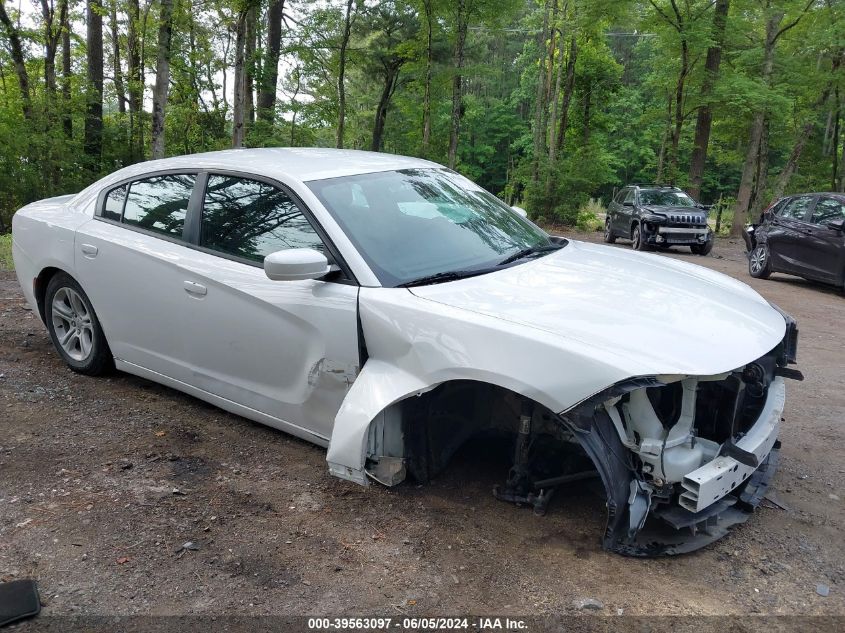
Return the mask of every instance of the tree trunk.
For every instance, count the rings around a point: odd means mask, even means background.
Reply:
[[[576,35],[573,33],[570,39],[570,43],[566,71],[566,79],[561,106],[560,121],[557,136],[556,147],[558,153],[562,153],[564,149],[566,133],[567,132],[569,111],[571,100],[574,92],[575,78],[575,71],[578,49]]]
[[[371,150],[376,152],[381,151],[382,145],[383,135],[389,104],[397,84],[400,71],[400,63],[394,62],[388,62],[385,64],[384,83],[383,88],[376,111],[372,137]]]
[[[141,79],[141,45],[139,39],[139,33],[140,13],[139,0],[127,0],[127,70],[128,92],[128,104],[130,116],[130,158],[134,161],[139,159],[143,154],[141,135],[142,122],[141,118],[143,85]]]
[[[151,138],[151,158],[156,159],[165,157],[165,118],[167,102],[169,94],[172,29],[173,23],[173,0],[161,0],[161,6],[160,21],[158,33],[156,68],[156,78],[153,93],[153,104]]]
[[[347,0],[345,16],[344,29],[340,46],[339,57],[339,69],[337,81],[338,109],[338,119],[336,131],[336,148],[342,149],[344,146],[344,138],[346,107],[345,77],[346,54],[350,35],[353,6],[354,0]]]
[[[546,41],[549,28],[549,16],[551,9],[551,0],[546,0],[544,8],[542,27],[538,35],[537,43],[539,55],[537,81],[535,96],[535,106],[533,128],[533,146],[532,179],[534,183],[539,182],[541,155],[545,153],[544,143],[546,135],[546,131],[543,125],[544,115],[547,105],[545,97],[547,92],[545,84],[547,76],[546,70],[547,52]]]
[[[433,31],[432,0],[424,0],[423,4],[426,16],[427,41],[426,48],[426,67],[424,87],[423,116],[423,127],[422,142],[423,156],[427,153],[430,145],[431,127],[431,90],[433,59],[433,49],[432,45]]]
[[[110,26],[112,43],[113,81],[117,97],[118,111],[122,114],[126,112],[126,95],[122,72],[120,52],[119,32],[117,20],[117,0],[112,0],[110,10]]]
[[[457,159],[457,153],[462,113],[462,70],[464,63],[464,50],[468,27],[466,11],[466,0],[457,0],[457,8],[456,35],[453,55],[454,73],[452,83],[452,103],[450,127],[450,136],[448,152],[448,166],[454,170]]]
[[[730,0],[716,0],[713,22],[713,45],[708,48],[705,64],[705,72],[700,94],[702,104],[698,111],[697,116],[693,149],[690,161],[688,192],[694,200],[699,200],[706,161],[712,124],[712,111],[710,101],[719,73],[722,49],[724,42]]]
[[[284,0],[270,0],[267,18],[267,28],[265,56],[261,74],[261,80],[259,88],[257,103],[259,118],[269,123],[273,123],[275,115],[276,95],[278,80],[278,69],[281,46],[282,22],[284,6]]]
[[[684,118],[683,108],[684,104],[685,88],[685,84],[686,78],[689,72],[689,48],[685,33],[682,30],[681,41],[681,67],[676,85],[675,98],[674,125],[671,136],[671,148],[669,164],[669,184],[674,185],[677,177],[678,158],[680,140]]]
[[[838,85],[835,90],[835,106],[833,138],[832,144],[834,148],[832,159],[832,170],[831,174],[832,190],[837,191],[837,182],[840,170],[838,165],[839,155],[836,149],[838,145],[840,130],[840,125],[841,105]]]
[[[256,63],[257,3],[252,3],[247,12],[245,26],[244,61],[244,114],[245,118],[244,137],[255,120],[254,82]]]
[[[749,207],[752,217],[756,217],[762,210],[768,200],[765,196],[768,179],[769,155],[769,143],[770,121],[767,113],[764,123],[759,145],[754,182],[754,187]]]
[[[67,0],[60,0],[58,6],[58,16],[52,5],[45,0],[41,0],[42,17],[44,25],[44,45],[45,49],[44,64],[44,72],[48,114],[52,114],[53,106],[57,89],[55,62],[63,26],[67,19],[68,8]]]
[[[63,99],[62,116],[62,123],[64,132],[67,139],[71,139],[73,135],[72,110],[71,85],[72,65],[70,38],[70,26],[67,11],[62,24],[62,92]]]
[[[557,143],[558,135],[556,134],[557,116],[557,110],[563,78],[564,69],[565,39],[562,32],[558,35],[559,45],[555,83],[550,100],[551,110],[549,115],[549,119],[551,127],[548,137],[548,156],[550,165],[555,162],[557,155]]]
[[[6,11],[4,2],[0,1],[0,22],[5,28],[9,44],[10,51],[18,79],[21,94],[23,115],[26,120],[31,120],[33,115],[29,79],[19,32],[10,19]]]
[[[835,190],[841,192],[845,192],[845,135],[843,135],[842,149],[841,150],[839,164],[839,168],[838,187],[835,188]],[[833,151],[835,152],[838,150],[834,147]]]
[[[788,161],[777,178],[773,191],[773,198],[778,199],[782,197],[791,178],[797,169],[798,163],[805,147],[816,126],[815,112],[816,108],[824,106],[829,99],[832,86],[829,82],[814,105],[808,119],[800,129]],[[838,58],[833,60],[832,75],[836,74],[841,63],[842,59]]]
[[[100,0],[88,0],[86,16],[87,22],[87,70],[86,109],[84,129],[84,150],[86,154],[95,160],[95,167],[102,154],[103,106],[103,47],[102,14],[103,10]]]
[[[235,55],[233,87],[233,126],[232,147],[237,148],[242,147],[245,135],[245,107],[246,103],[245,96],[246,83],[245,68],[245,43],[247,10],[243,10],[238,16],[236,28]]]
[[[743,164],[740,183],[734,210],[734,215],[731,231],[731,237],[740,237],[744,228],[754,189],[757,166],[766,117],[765,105],[754,114],[749,134],[749,142],[745,159]],[[766,35],[764,45],[764,54],[761,75],[762,80],[765,85],[770,84],[773,67],[774,55],[774,48],[777,40],[778,28],[784,13],[780,11],[770,16],[766,25]]]

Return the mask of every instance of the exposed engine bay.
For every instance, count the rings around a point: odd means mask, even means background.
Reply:
[[[507,436],[513,443],[512,463],[503,483],[492,491],[498,499],[531,507],[536,515],[543,515],[560,487],[589,485],[591,480],[603,484],[608,516],[603,542],[605,549],[630,556],[654,556],[687,553],[719,539],[734,525],[745,521],[762,499],[777,462],[779,444],[777,440],[785,398],[784,378],[802,380],[801,372],[787,366],[795,361],[797,329],[790,319],[784,340],[766,355],[732,371],[710,376],[666,375],[629,379],[597,394],[567,411],[555,413],[530,400],[490,385],[468,381],[450,383],[390,407],[370,426],[367,476],[389,486],[401,482],[407,475],[424,482],[437,475],[466,440],[481,434]]]

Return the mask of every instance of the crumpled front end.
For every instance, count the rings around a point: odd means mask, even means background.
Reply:
[[[698,549],[725,535],[732,526],[745,521],[762,499],[777,464],[779,432],[785,400],[784,378],[802,379],[800,373],[787,365],[795,360],[796,329],[793,321],[787,317],[787,334],[782,343],[766,355],[730,372],[713,376],[658,376],[624,381],[559,415],[592,459],[603,482],[607,496],[608,521],[603,543],[606,549],[631,556],[653,556],[679,554]]]

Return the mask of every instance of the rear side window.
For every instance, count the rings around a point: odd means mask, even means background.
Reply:
[[[260,262],[270,253],[291,248],[312,248],[324,252],[323,244],[319,236],[288,194],[272,185],[258,181],[234,176],[210,175],[204,198],[200,234],[200,246],[225,254]]]
[[[182,174],[153,177],[131,182],[124,209],[123,218],[124,223],[181,239],[188,207],[196,176]]]
[[[109,192],[106,198],[102,214],[103,218],[119,222],[122,216],[124,203],[128,186],[124,185]]]
[[[815,224],[821,225],[834,220],[845,218],[845,201],[826,197],[819,200],[813,212],[811,222]]]
[[[813,200],[813,196],[799,196],[791,199],[777,210],[777,214],[781,217],[785,219],[804,220],[807,211],[811,205]]]

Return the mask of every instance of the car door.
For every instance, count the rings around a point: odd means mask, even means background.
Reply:
[[[330,436],[336,414],[359,369],[357,314],[358,285],[337,272],[334,280],[272,281],[264,274],[263,259],[267,254],[289,248],[314,248],[329,254],[326,242],[289,191],[254,176],[226,173],[209,173],[196,220],[196,254],[185,262],[184,284],[192,289],[183,297],[187,307],[185,342],[192,372],[191,385],[273,418],[280,428],[294,432],[303,431],[326,441]]]
[[[799,195],[791,198],[783,205],[772,216],[767,229],[767,241],[769,248],[772,266],[775,270],[800,275],[804,269],[802,262],[803,241],[806,236],[810,226],[808,220],[816,200],[816,195]]]
[[[626,237],[631,236],[631,223],[635,208],[636,189],[632,188],[628,188],[623,199],[618,209],[615,232],[619,235]]]
[[[828,226],[828,222],[845,218],[845,198],[829,196],[820,196],[813,209],[808,228],[797,257],[806,276],[817,280],[840,284],[845,270],[845,236],[842,231]]]
[[[618,192],[614,198],[612,198],[608,206],[608,221],[612,231],[616,233],[617,231],[619,208],[627,192],[625,187]]]
[[[94,218],[79,228],[75,240],[75,266],[78,279],[91,300],[107,338],[112,353],[117,359],[178,380],[188,378],[182,335],[184,309],[181,262],[193,252],[183,240],[187,214],[197,174],[171,173],[135,179],[112,187],[100,195]]]

